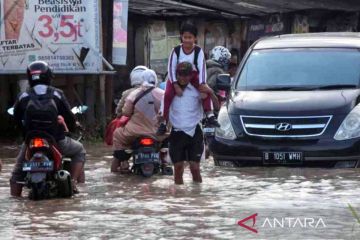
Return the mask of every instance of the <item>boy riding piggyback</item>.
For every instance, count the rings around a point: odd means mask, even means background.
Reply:
[[[174,48],[173,49],[169,57],[168,68],[169,77],[166,86],[164,101],[163,112],[162,114],[165,121],[168,121],[169,111],[172,101],[175,96],[182,96],[183,90],[179,85],[177,81],[177,67],[179,63],[186,62],[192,63],[195,68],[191,74],[195,75],[191,79],[191,84],[201,93],[205,96],[203,99],[203,108],[207,118],[208,125],[215,127],[220,127],[213,113],[213,104],[211,97],[213,93],[212,89],[206,84],[206,71],[205,56],[203,50],[195,44],[197,35],[197,29],[193,24],[186,22],[181,26],[180,33],[182,43]],[[158,134],[161,135],[166,132],[166,125],[164,121],[159,127]]]

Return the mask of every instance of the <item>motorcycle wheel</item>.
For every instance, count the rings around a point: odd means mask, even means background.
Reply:
[[[66,181],[59,181],[57,182],[58,186],[58,193],[59,197],[68,198],[72,196],[73,194],[73,189],[72,182],[70,177],[68,177]]]
[[[36,201],[40,200],[44,198],[43,193],[43,191],[39,188],[41,187],[40,184],[42,183],[31,183],[31,188],[29,194],[29,199],[32,200]]]
[[[172,176],[173,174],[173,168],[170,166],[162,166],[162,174],[165,175]]]
[[[141,164],[140,168],[141,174],[142,176],[147,177],[151,177],[153,175],[155,166],[154,165],[153,163],[143,163],[145,164]]]

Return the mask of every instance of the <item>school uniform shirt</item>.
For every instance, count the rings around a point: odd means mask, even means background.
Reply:
[[[177,81],[176,76],[176,67],[178,63],[185,62],[189,62],[193,64],[194,64],[195,50],[195,46],[191,52],[192,53],[186,54],[184,51],[182,46],[180,49],[179,55],[178,57],[175,51],[175,47],[172,51],[169,58],[168,67],[169,78],[171,82],[175,82]],[[199,73],[199,83],[201,84],[206,83],[206,67],[205,56],[203,50],[201,49],[198,55],[197,64],[198,69]]]
[[[188,135],[192,137],[194,136],[197,125],[200,123],[203,117],[203,111],[201,97],[199,91],[192,85],[189,83],[183,91],[183,95],[181,97],[175,96],[170,106],[169,116],[169,120],[172,126],[175,131],[183,131]]]

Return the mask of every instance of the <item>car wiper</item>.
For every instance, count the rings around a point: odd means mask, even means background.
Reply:
[[[350,88],[350,89],[354,88],[358,88],[358,86],[353,84],[337,84],[333,85],[328,85],[317,87],[314,89],[326,90],[337,89]]]
[[[312,88],[306,87],[289,86],[285,86],[287,87],[271,87],[267,88],[253,89],[255,91],[277,91],[290,90],[299,91],[312,90]]]

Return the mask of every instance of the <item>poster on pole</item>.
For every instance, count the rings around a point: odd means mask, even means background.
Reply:
[[[100,18],[99,4],[97,0],[0,0],[1,17],[0,28],[0,74],[25,73],[26,66],[31,62],[37,60],[47,61],[56,73],[72,74],[91,73],[95,74],[102,71],[102,59],[100,41]]]
[[[159,74],[165,74],[167,70],[168,57],[169,55],[167,44],[167,39],[166,26],[165,21],[154,21],[150,26],[149,36],[150,40],[150,65],[151,69],[152,69]]]
[[[127,55],[127,34],[128,12],[128,0],[114,0],[113,13],[113,64],[122,65],[126,65]]]

